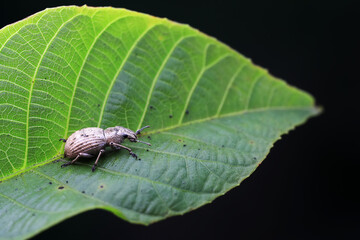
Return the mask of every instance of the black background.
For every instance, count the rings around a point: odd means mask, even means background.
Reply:
[[[354,1],[292,1],[288,0],[280,1],[229,1],[185,2],[165,1],[161,2],[149,1],[57,1],[21,2],[8,0],[0,5],[0,28],[49,7],[74,4],[80,5],[121,7],[188,24],[220,40],[253,60],[256,64],[268,69],[274,75],[314,95],[317,100],[317,104],[325,108],[321,116],[314,118],[283,137],[281,141],[277,142],[267,158],[254,173],[239,186],[213,202],[183,216],[173,217],[150,226],[132,225],[103,210],[90,211],[71,218],[36,236],[37,239],[72,239],[76,238],[99,239],[228,239],[360,239],[359,158],[356,147],[360,147],[358,138],[359,134],[358,102],[359,88],[359,23],[360,13]]]

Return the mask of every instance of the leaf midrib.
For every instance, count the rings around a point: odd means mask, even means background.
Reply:
[[[289,107],[287,106],[279,106],[277,107],[266,107],[262,108],[246,109],[235,112],[227,113],[228,114],[216,115],[216,114],[212,116],[200,119],[190,121],[186,122],[182,122],[182,123],[163,128],[142,133],[143,136],[152,134],[157,133],[159,133],[181,127],[187,126],[192,124],[201,123],[207,121],[218,119],[235,116],[244,114],[248,113],[265,111],[270,110],[285,110],[283,111],[290,110],[288,111],[295,110],[299,110],[314,109],[314,107],[310,106]]]
[[[251,109],[241,110],[241,111],[229,113],[217,116],[216,115],[209,117],[195,120],[163,128],[145,132],[141,135],[144,136],[159,133],[172,130],[181,127],[188,126],[188,125],[200,123],[217,119],[236,116],[254,112],[271,111],[276,110],[287,111],[298,110],[300,111],[305,110],[309,110],[318,111],[317,107],[309,106],[289,107],[283,106],[285,107],[271,107]],[[0,180],[1,181],[7,180],[12,178],[20,174],[25,173],[33,169],[35,169],[44,165],[51,162],[61,158],[62,154],[59,154],[46,161],[36,164],[24,169],[21,169],[18,171],[1,179]]]

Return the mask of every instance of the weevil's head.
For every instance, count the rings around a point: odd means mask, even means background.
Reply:
[[[127,128],[121,126],[117,126],[115,127],[111,127],[104,130],[105,137],[108,144],[110,144],[112,142],[120,144],[126,139],[127,139],[131,142],[137,142],[146,143],[144,144],[150,145],[150,144],[145,142],[139,141],[137,136],[139,135],[142,130],[149,127],[150,126],[146,126],[140,129],[135,132]]]
[[[137,140],[137,137],[135,133],[131,130],[127,128],[121,126],[117,126],[115,127],[111,127],[104,130],[104,132],[106,139],[107,143],[113,142],[118,144],[122,143],[125,139],[129,139],[129,141],[134,142],[138,141]]]
[[[117,135],[121,136],[123,140],[127,139],[132,142],[136,142],[137,141],[137,137],[136,133],[131,130],[130,129],[119,126],[114,127],[117,129],[118,129],[117,134]]]

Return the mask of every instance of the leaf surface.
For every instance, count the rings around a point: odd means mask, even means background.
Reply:
[[[0,180],[0,238],[20,238],[29,237],[68,217],[90,209],[103,208],[130,222],[148,224],[170,216],[182,214],[210,202],[234,187],[251,174],[266,156],[273,144],[280,136],[319,112],[311,96],[275,78],[243,56],[220,42],[185,25],[122,9],[106,8],[93,8],[84,6],[48,9],[0,30]],[[119,125],[135,130],[145,125],[150,125],[151,129],[144,132],[142,139],[151,143],[152,147],[126,142],[142,160],[136,161],[125,151],[108,151],[101,159],[95,173],[90,172],[93,160],[85,159],[72,166],[63,169],[59,167],[65,160],[52,162],[63,153],[64,144],[58,140],[69,136],[77,130],[87,127],[110,127]]]

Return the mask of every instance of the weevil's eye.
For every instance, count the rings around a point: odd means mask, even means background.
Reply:
[[[122,138],[127,138],[129,136],[126,134],[121,135],[124,137]]]

